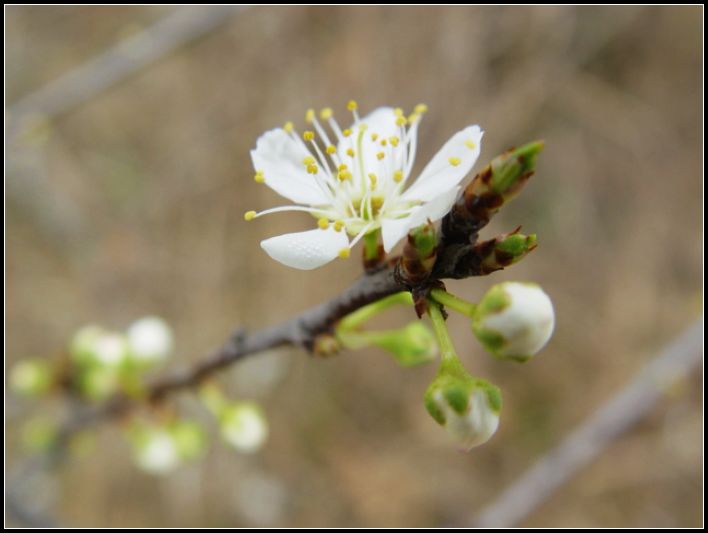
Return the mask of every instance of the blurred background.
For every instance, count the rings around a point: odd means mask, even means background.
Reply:
[[[358,260],[336,261],[314,272],[293,271],[269,259],[258,246],[264,237],[313,226],[308,215],[273,215],[245,225],[242,212],[277,205],[282,199],[253,181],[249,153],[260,133],[291,119],[302,126],[306,108],[331,106],[346,121],[345,102],[354,97],[363,111],[382,105],[431,107],[419,130],[418,169],[457,130],[476,122],[486,130],[479,168],[506,147],[541,138],[547,142],[535,176],[524,191],[482,234],[487,238],[518,226],[539,234],[539,249],[510,270],[447,285],[453,292],[474,300],[501,279],[539,281],[555,301],[558,329],[544,353],[525,366],[496,362],[476,344],[465,320],[454,314],[449,323],[465,366],[501,387],[505,401],[500,429],[489,443],[466,454],[458,452],[424,410],[421,398],[436,366],[400,369],[388,355],[371,349],[320,361],[292,348],[262,355],[224,373],[218,378],[232,397],[263,401],[272,428],[269,443],[258,455],[239,455],[215,441],[204,461],[159,479],[135,470],[118,424],[101,429],[94,451],[71,461],[33,486],[32,499],[46,501],[59,523],[81,526],[467,526],[529,467],[589,417],[680,333],[702,316],[702,7],[254,7],[250,8],[120,7],[6,7],[6,365],[29,356],[51,357],[62,351],[77,328],[92,321],[121,329],[140,315],[157,314],[169,320],[177,335],[176,366],[196,359],[221,342],[238,325],[253,328],[280,321],[343,290],[361,271]],[[660,403],[519,524],[529,526],[700,526],[702,522],[702,371],[696,368],[668,386]],[[18,429],[32,412],[60,412],[57,402],[36,406],[12,401],[6,415],[8,467],[22,459]],[[410,320],[410,311],[392,311],[384,322],[393,326]],[[176,403],[209,422],[187,394]],[[129,41],[120,61],[111,54]]]

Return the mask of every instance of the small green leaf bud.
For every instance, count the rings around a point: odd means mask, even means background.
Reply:
[[[493,286],[484,296],[477,307],[472,319],[472,329],[475,335],[487,350],[500,359],[509,359],[521,362],[527,361],[542,349],[551,337],[555,322],[553,306],[549,296],[535,283],[504,282]]]

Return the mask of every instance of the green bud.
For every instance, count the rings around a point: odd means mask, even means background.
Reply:
[[[252,402],[240,402],[231,405],[222,410],[220,418],[220,429],[222,438],[231,446],[238,451],[246,453],[251,453],[260,449],[266,441],[268,434],[268,424],[265,416],[260,406]]]
[[[79,391],[87,398],[94,401],[99,401],[107,399],[119,390],[120,386],[120,374],[115,368],[95,367],[90,367],[83,369],[78,373],[76,381]]]
[[[428,388],[424,397],[426,409],[436,422],[444,427],[448,433],[465,451],[484,443],[495,433],[498,427],[501,407],[501,392],[497,387],[482,379],[470,376],[461,366],[457,359],[444,362],[438,375]]]
[[[43,359],[25,359],[15,364],[11,370],[9,380],[11,389],[17,394],[29,397],[36,397],[45,393],[50,389],[53,380],[52,371],[49,363]]]
[[[490,163],[491,171],[491,178],[489,185],[492,191],[503,196],[505,201],[507,201],[517,194],[521,186],[528,178],[534,170],[536,158],[545,145],[542,141],[536,141],[522,146],[518,148],[511,149],[497,157]]]
[[[206,436],[201,426],[195,422],[189,421],[176,421],[170,425],[169,430],[175,443],[179,457],[183,460],[191,460],[198,459],[203,454],[206,447]]]
[[[175,470],[182,463],[176,439],[170,431],[162,427],[146,425],[141,425],[132,429],[130,437],[133,445],[133,459],[137,467],[149,473],[157,475],[165,475]]]
[[[477,244],[474,249],[480,260],[480,274],[487,274],[504,268],[518,262],[537,247],[537,239],[535,234],[525,235],[518,233],[519,227],[513,232],[504,234],[494,239],[482,242]]]
[[[109,368],[119,368],[127,362],[129,354],[127,338],[123,335],[111,332],[97,326],[91,325],[80,329],[74,337],[70,345],[70,354],[74,363],[81,367],[91,366]]]
[[[501,359],[508,359],[520,362],[527,361],[542,349],[551,337],[555,322],[553,305],[549,297],[538,285],[533,283],[507,282],[495,285],[487,292],[478,305],[472,318],[472,329],[476,337],[489,352]]]
[[[425,281],[429,276],[435,264],[437,257],[437,246],[438,242],[437,231],[433,223],[429,223],[413,229],[409,232],[398,267],[398,275],[407,283],[412,286],[418,285]]]
[[[435,359],[438,354],[438,347],[432,332],[425,324],[419,321],[414,321],[400,329],[380,331],[360,331],[348,332],[340,334],[342,345],[349,349],[359,349],[371,346],[376,346],[390,353],[399,364],[404,367],[411,367],[427,363]]]

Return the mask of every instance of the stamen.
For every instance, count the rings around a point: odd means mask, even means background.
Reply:
[[[254,176],[254,181],[258,183],[263,183],[265,182],[265,178],[263,172],[258,170]]]
[[[397,147],[399,144],[400,139],[396,136],[393,136],[389,138],[389,140],[394,147]]]
[[[357,110],[358,106],[357,102],[353,100],[350,100],[347,104],[347,108],[349,111],[353,111]]]
[[[426,113],[428,110],[428,106],[425,104],[421,103],[416,105],[414,109],[415,113],[422,114]]]
[[[326,149],[326,153],[330,155],[336,153],[336,147],[333,145],[329,145]]]
[[[311,123],[314,121],[315,117],[315,110],[313,109],[308,109],[305,116],[305,120],[307,123]]]
[[[320,228],[324,230],[328,229],[329,227],[329,221],[328,219],[323,217],[323,218],[318,219],[317,223]]]
[[[450,157],[448,160],[451,165],[454,166],[458,166],[461,162],[460,158],[454,157]]]
[[[303,134],[303,139],[306,141],[311,141],[313,140],[315,136],[314,132],[310,131],[305,131]]]
[[[326,120],[330,119],[333,115],[333,111],[331,108],[327,107],[328,108],[323,108],[320,112],[320,117],[322,120]]]
[[[380,136],[376,133],[372,133],[371,135],[371,139],[374,143],[378,138]]]
[[[353,158],[355,155],[355,153],[353,149],[350,148],[346,150],[346,154]]]
[[[293,130],[294,126],[293,122],[289,121],[284,124],[283,128],[287,133],[291,133]]]
[[[383,152],[378,152],[376,155],[377,159],[380,160],[384,159],[385,155],[385,153]]]
[[[400,170],[396,170],[393,175],[393,178],[395,182],[400,183],[403,179],[403,172]]]
[[[472,150],[476,149],[477,146],[475,142],[471,140],[467,140],[464,144],[470,149]]]
[[[244,220],[246,221],[250,221],[254,219],[257,215],[256,211],[246,211],[248,212],[244,213]]]
[[[341,231],[344,226],[345,225],[343,221],[339,220],[336,220],[334,223],[334,230],[338,232]]]
[[[343,259],[345,259],[349,257],[350,255],[350,248],[343,248],[338,252],[338,256]]]

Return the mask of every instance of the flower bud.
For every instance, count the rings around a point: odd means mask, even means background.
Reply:
[[[137,363],[142,364],[150,365],[162,362],[168,358],[173,346],[173,336],[169,326],[162,318],[152,316],[150,317],[145,317],[133,323],[127,330],[127,339],[130,355]]]
[[[199,458],[204,452],[206,444],[206,436],[201,426],[194,422],[185,420],[175,422],[171,425],[170,430],[171,435],[174,441],[180,458],[184,460],[191,460]]]
[[[501,405],[501,393],[497,387],[481,379],[470,376],[463,370],[450,373],[443,367],[439,375],[428,388],[424,398],[426,407],[431,416],[446,429],[449,435],[466,451],[488,441],[497,430]]]
[[[25,359],[15,364],[11,370],[9,382],[12,390],[18,394],[29,397],[36,397],[46,392],[52,386],[52,372],[50,366],[46,360],[40,359]]]
[[[153,474],[166,474],[177,468],[180,464],[180,453],[175,439],[170,432],[162,428],[142,427],[133,434],[133,457],[135,462],[138,467],[147,472]]]
[[[550,297],[535,283],[505,282],[493,286],[480,301],[472,319],[472,330],[478,339],[488,351],[499,358],[525,362],[541,350],[549,340],[554,328],[554,312]]]
[[[70,347],[70,352],[73,360],[81,366],[98,366],[106,368],[118,368],[126,362],[128,354],[128,346],[126,338],[120,334],[107,331],[97,326],[91,325],[80,329],[73,338]]]
[[[268,425],[264,414],[259,406],[251,402],[241,402],[225,407],[220,415],[220,426],[222,438],[230,445],[240,452],[249,453],[257,451],[264,443],[268,435]]]

